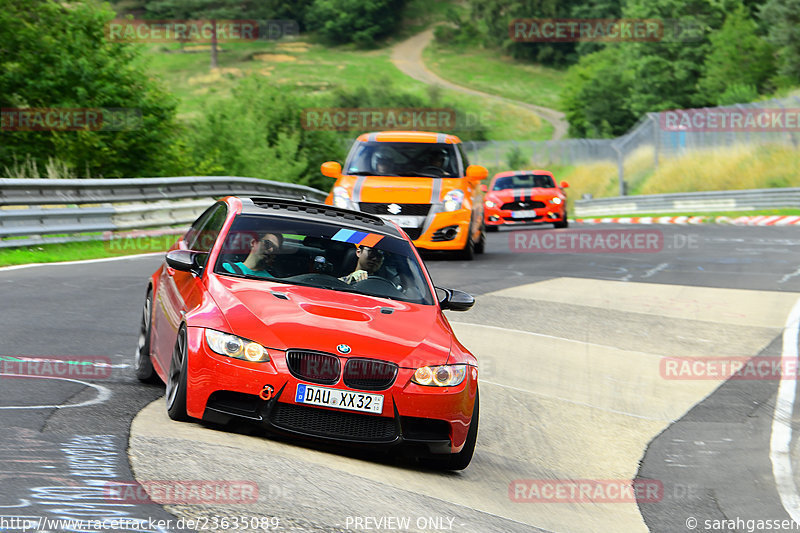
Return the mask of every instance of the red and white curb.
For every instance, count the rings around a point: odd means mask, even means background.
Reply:
[[[681,225],[698,224],[724,224],[754,226],[773,226],[800,225],[800,216],[742,216],[733,218],[725,216],[675,216],[671,217],[625,217],[603,218],[580,218],[574,219],[575,222],[587,224],[613,223],[628,224],[677,224]]]

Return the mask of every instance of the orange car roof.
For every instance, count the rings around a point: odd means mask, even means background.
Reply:
[[[373,142],[395,142],[428,143],[444,143],[453,144],[462,142],[457,136],[449,134],[419,131],[384,131],[378,132],[364,133],[357,138],[358,141],[364,142],[368,141]]]

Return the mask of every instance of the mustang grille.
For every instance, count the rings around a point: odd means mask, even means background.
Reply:
[[[394,204],[401,208],[401,211],[397,215],[427,216],[430,210],[431,204]],[[390,215],[395,214],[388,210],[389,203],[372,203],[360,202],[359,205],[360,210],[365,213],[381,215]]]
[[[341,368],[339,358],[333,355],[329,354],[315,352],[295,351],[289,351],[286,356],[287,365],[291,373],[297,378],[315,383],[326,384],[330,385],[338,382]]]
[[[539,201],[528,201],[523,201],[525,202],[515,201],[506,203],[502,205],[500,209],[505,210],[528,210],[538,208],[542,208],[546,207],[546,203]],[[525,204],[523,206],[519,204]]]
[[[397,373],[399,367],[395,364],[376,360],[355,358],[347,361],[344,368],[344,372],[343,376],[344,382],[349,388],[364,390],[383,390],[389,388],[394,383]]]
[[[366,441],[392,441],[397,437],[395,422],[393,418],[370,415],[357,414],[282,403],[277,403],[271,413],[270,420],[276,427],[316,436],[342,439]]]

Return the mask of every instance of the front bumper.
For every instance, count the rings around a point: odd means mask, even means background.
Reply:
[[[297,437],[361,445],[382,446],[410,445],[425,448],[431,454],[456,453],[463,448],[471,419],[477,386],[477,369],[472,367],[463,383],[456,387],[445,388],[425,387],[409,382],[414,370],[401,368],[393,385],[384,391],[359,391],[384,395],[383,413],[378,415],[296,403],[294,399],[298,383],[355,391],[339,381],[336,385],[321,385],[299,380],[291,375],[286,365],[285,352],[270,349],[271,362],[251,363],[221,356],[209,350],[204,341],[203,328],[190,328],[188,329],[187,412],[192,417],[222,423],[235,418],[248,420],[274,432]],[[267,401],[258,395],[267,384],[273,388],[274,396]]]
[[[466,246],[471,224],[471,209],[460,209],[452,212],[439,212],[430,217],[418,238],[413,240],[414,244],[417,248],[434,251],[438,250],[443,251],[462,250]],[[455,232],[454,237],[448,239],[450,232]]]
[[[485,221],[485,225],[490,226],[515,225],[544,224],[548,224],[566,221],[566,211],[562,208],[554,207],[548,207],[533,209],[535,216],[522,218],[517,218],[513,216],[514,211],[486,207],[484,213]]]

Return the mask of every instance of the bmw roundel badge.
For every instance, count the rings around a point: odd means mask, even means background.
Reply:
[[[341,344],[337,346],[336,350],[342,354],[348,354],[351,352],[351,348],[349,345],[345,344]]]

